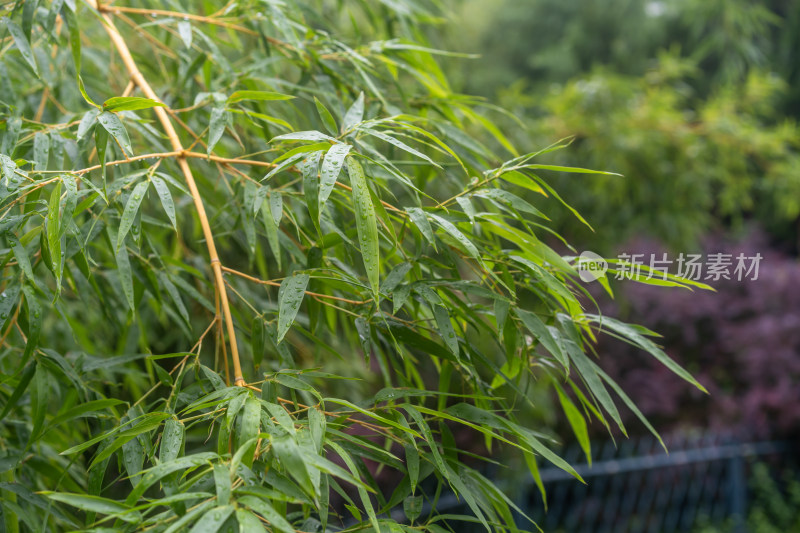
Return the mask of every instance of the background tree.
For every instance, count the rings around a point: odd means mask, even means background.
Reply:
[[[794,200],[798,195],[798,101],[797,64],[787,58],[797,47],[799,9],[795,1],[629,1],[469,2],[462,15],[482,37],[479,46],[457,34],[451,38],[455,49],[478,52],[483,56],[462,82],[472,90],[498,100],[519,119],[515,121],[496,116],[515,141],[539,143],[574,134],[572,149],[555,154],[550,162],[609,169],[624,175],[624,179],[609,177],[579,181],[571,176],[555,181],[582,214],[609,230],[598,236],[562,213],[554,213],[554,227],[578,246],[590,246],[603,254],[613,254],[629,237],[645,235],[668,244],[673,249],[696,248],[707,233],[720,230],[739,231],[752,221],[766,228],[774,240],[793,251],[797,250],[800,209]]]

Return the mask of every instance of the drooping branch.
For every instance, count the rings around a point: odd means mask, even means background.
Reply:
[[[241,386],[245,384],[242,373],[232,315],[223,278],[221,265],[214,242],[214,237],[205,210],[204,205],[192,173],[187,161],[182,144],[166,110],[162,107],[155,107],[154,110],[175,152],[178,152],[177,161],[182,172],[194,202],[197,214],[201,224],[218,293],[228,333],[233,363],[234,377],[235,384]],[[100,12],[105,24],[105,28],[124,64],[133,82],[147,98],[160,102],[160,99],[141,72],[131,54],[126,42],[115,26],[111,14],[100,9],[97,0],[89,0],[89,4]]]

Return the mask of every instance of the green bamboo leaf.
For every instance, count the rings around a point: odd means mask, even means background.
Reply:
[[[288,521],[267,502],[257,497],[247,495],[237,499],[243,505],[262,516],[274,529],[283,533],[295,533],[295,530]]]
[[[172,461],[162,463],[157,466],[143,472],[140,480],[129,494],[126,500],[126,504],[133,505],[155,483],[174,472],[207,465],[209,461],[219,460],[219,456],[215,453],[205,452],[178,458]]]
[[[108,111],[104,111],[97,116],[97,120],[101,124],[108,134],[112,136],[118,143],[127,156],[132,156],[133,152],[129,136],[125,127],[117,115]]]
[[[41,331],[43,319],[41,306],[39,301],[35,294],[34,290],[29,284],[24,284],[22,288],[27,306],[28,331],[27,333],[28,337],[23,355],[21,364],[25,364],[33,354],[38,344],[39,338]]]
[[[170,418],[166,420],[162,433],[159,452],[159,462],[168,462],[177,458],[180,454],[184,439],[185,431],[184,424],[176,418]]]
[[[163,533],[177,533],[181,531],[186,531],[185,527],[212,508],[215,502],[211,501],[208,501],[201,504],[190,511],[177,520],[171,523],[169,527]]]
[[[115,252],[115,256],[117,267],[118,278],[127,303],[131,310],[135,309],[133,282],[133,277],[129,260],[128,252],[126,247],[120,247]]]
[[[39,72],[36,60],[27,37],[20,27],[17,24],[7,17],[0,18],[0,23],[4,24],[6,28],[12,36],[15,45],[28,65],[36,76],[39,77]]]
[[[25,248],[20,242],[16,235],[9,232],[6,236],[6,240],[11,246],[18,265],[28,280],[35,284],[35,279],[27,250]]]
[[[242,508],[236,508],[236,518],[239,525],[239,533],[266,533],[266,530],[258,517],[254,514]]]
[[[420,472],[420,461],[419,452],[416,447],[416,443],[411,444],[407,443],[404,444],[405,456],[405,462],[409,477],[411,492],[414,493],[418,484]]]
[[[251,349],[253,357],[253,364],[257,370],[260,366],[264,354],[265,346],[265,338],[266,334],[264,326],[264,319],[260,316],[256,316],[253,320],[251,330]]]
[[[163,272],[157,272],[157,277],[161,284],[164,288],[177,309],[180,316],[188,327],[191,327],[190,317],[182,298],[181,293],[177,288],[168,275]]]
[[[76,179],[70,174],[61,175],[61,180],[65,190],[65,194],[63,202],[63,207],[61,213],[61,221],[59,225],[59,237],[63,237],[67,230],[70,226],[70,222],[74,216],[77,204],[78,194]]]
[[[38,364],[35,362],[30,363],[24,368],[16,387],[8,399],[0,415],[0,420],[2,420],[15,408],[19,406],[19,400],[25,392],[34,376]]]
[[[207,148],[207,153],[211,154],[214,148],[224,134],[226,128],[229,124],[230,120],[230,113],[227,112],[224,107],[218,105],[212,108],[209,124],[209,136]]]
[[[374,529],[377,533],[381,530],[371,499],[366,489],[359,485],[357,489],[363,505]],[[334,442],[329,442],[331,447],[343,460],[353,475],[357,477],[359,476],[358,469],[351,456],[340,446]]]
[[[244,443],[256,438],[259,434],[259,430],[261,407],[261,403],[253,396],[249,395],[246,400],[241,415],[241,429],[237,436],[237,447],[242,448]],[[249,467],[253,465],[253,452],[256,450],[253,444],[252,451],[248,449],[245,453],[242,462]]]
[[[104,127],[95,127],[94,129],[95,143],[98,159],[101,165],[101,172],[102,170],[104,188],[105,190],[106,176],[106,165],[105,167],[109,135]]]
[[[274,137],[270,140],[270,144],[276,141],[328,141],[335,142],[334,138],[315,130],[309,131],[300,131],[281,135]]]
[[[331,135],[338,135],[338,129],[336,125],[336,122],[333,116],[330,112],[318,98],[314,97],[315,104],[319,115],[324,125]]]
[[[174,204],[172,196],[166,183],[163,179],[157,176],[152,176],[151,180],[160,199],[162,206],[176,232],[177,230],[177,223]]]
[[[601,171],[581,168],[552,165],[536,164],[529,164],[518,167],[519,168],[550,170],[559,172],[576,173],[600,174],[602,175],[621,176],[623,175],[613,172]]]
[[[550,328],[544,324],[538,316],[531,312],[518,309],[516,313],[526,327],[533,335],[559,362],[568,373],[569,369],[569,360],[559,344],[553,336],[554,328]]]
[[[234,511],[234,507],[231,505],[225,505],[216,507],[215,507],[205,512],[189,531],[189,533],[214,533],[220,530],[228,518]]]
[[[192,27],[191,23],[187,20],[182,20],[177,23],[177,27],[179,35],[186,49],[192,49]]]
[[[270,206],[268,200],[264,199],[261,207],[262,217],[268,242],[274,258],[279,269],[281,268],[281,250],[278,231],[278,227],[272,215]]]
[[[569,423],[573,430],[574,434],[585,454],[590,467],[592,462],[590,444],[589,440],[588,429],[586,421],[582,414],[569,398],[561,389],[558,385],[556,388],[560,403]]]
[[[62,183],[60,180],[51,192],[45,225],[48,249],[49,250],[50,262],[48,266],[56,278],[58,289],[60,293],[62,267],[63,263],[61,252],[60,224],[62,224],[60,206]]]
[[[91,495],[59,492],[52,492],[46,491],[42,493],[51,500],[60,502],[82,510],[108,515],[113,515],[126,522],[135,523],[141,521],[141,515],[136,511],[132,511],[130,507],[114,500]]]
[[[342,131],[347,131],[363,120],[364,112],[364,95],[363,90],[348,110],[347,110],[343,119],[342,127]]]
[[[311,433],[313,442],[314,442],[317,452],[321,452],[326,431],[326,417],[321,411],[315,408],[310,408],[308,412],[309,429]]]
[[[545,510],[547,510],[547,498],[546,491],[537,462],[535,454],[524,454],[525,461],[537,487],[542,497]]]
[[[598,367],[587,356],[573,341],[567,340],[564,344],[571,359],[575,367],[582,377],[588,388],[600,404],[617,424],[622,432],[627,435],[626,431],[617,408],[607,390],[601,380],[597,371]]]
[[[296,273],[284,279],[279,289],[279,311],[277,333],[277,342],[280,343],[290,328],[295,319],[304,297],[306,288],[309,280],[309,275],[304,273],[298,274]]]
[[[454,238],[469,255],[474,258],[480,260],[480,254],[475,246],[456,226],[447,220],[437,215],[431,213],[429,216],[435,220],[450,236]]]
[[[128,429],[120,431],[111,445],[107,447],[97,454],[90,465],[90,469],[101,463],[119,449],[124,447],[129,444],[128,450],[123,450],[124,460],[126,467],[131,467],[128,471],[129,476],[135,477],[141,472],[144,449],[139,442],[138,436],[151,432],[159,427],[168,414],[160,413],[166,416],[149,417],[142,420]]]
[[[444,461],[438,448],[438,443],[434,438],[431,429],[418,410],[413,405],[407,403],[402,405],[402,407],[418,426],[432,453],[436,470],[440,472],[445,478],[450,479],[450,474],[445,466]]]
[[[448,348],[454,355],[459,356],[459,342],[451,321],[450,316],[446,308],[442,305],[433,305],[433,313],[439,332]]]
[[[403,508],[405,516],[412,524],[420,515],[422,511],[423,501],[423,497],[421,496],[410,496],[404,499],[403,504]]]
[[[263,91],[244,90],[240,91],[237,91],[229,96],[227,102],[230,104],[247,100],[264,101],[286,100],[293,99],[296,97],[294,96],[275,92]]]
[[[125,239],[135,220],[136,215],[147,192],[150,182],[144,181],[136,185],[129,197],[126,204],[120,221],[120,225],[117,233],[116,248],[119,251],[123,246]]]
[[[31,411],[32,427],[30,436],[28,442],[28,448],[38,438],[43,427],[45,416],[48,408],[49,392],[52,386],[49,380],[49,374],[44,365],[37,365],[31,387]]]
[[[307,495],[312,496],[316,499],[315,484],[309,472],[309,465],[300,447],[294,439],[294,435],[285,435],[270,439],[273,451],[291,476],[299,485]]]
[[[226,464],[220,463],[216,463],[213,468],[213,472],[216,490],[217,499],[218,505],[228,505],[230,501],[231,491],[231,479],[230,470]]]
[[[34,168],[37,170],[47,170],[50,151],[50,137],[46,134],[48,133],[38,132],[34,136],[34,144],[33,148],[34,162]]]
[[[275,381],[289,388],[305,391],[321,399],[319,392],[306,382],[289,374],[279,373],[274,376]]]
[[[283,197],[280,190],[270,190],[268,195],[268,199],[270,208],[270,212],[276,227],[279,225],[283,215]]]
[[[597,373],[615,392],[625,404],[660,443],[665,452],[668,452],[667,448],[660,435],[634,403],[631,399],[614,380],[609,377],[603,370],[598,368]]]
[[[55,416],[49,423],[49,428],[57,427],[59,425],[77,418],[89,415],[96,415],[109,408],[125,403],[121,400],[115,399],[100,399],[78,404],[70,409]]]
[[[112,436],[117,434],[123,431],[124,425],[120,425],[89,440],[74,446],[60,453],[60,455],[69,455],[83,451],[100,442],[108,439]],[[136,422],[136,425],[128,429],[134,429],[141,425],[147,426],[152,429],[158,426],[164,420],[171,416],[166,413],[147,413],[128,422]]]
[[[409,215],[412,221],[417,227],[425,238],[434,248],[436,251],[436,244],[432,228],[429,221],[426,213],[422,209],[413,207],[411,208],[406,208],[406,211]]]
[[[376,216],[366,178],[361,166],[353,157],[349,157],[346,161],[352,188],[352,194],[356,218],[356,223],[362,257],[366,270],[368,279],[375,299],[378,299],[379,289],[380,263],[379,241]]]
[[[81,51],[80,30],[77,16],[75,11],[68,5],[62,11],[62,15],[67,24],[69,32],[69,39],[73,61],[75,72],[80,76],[81,68]]]
[[[342,143],[336,143],[326,153],[323,160],[320,172],[318,207],[321,212],[334,187],[342,168],[344,160],[351,148],[351,145]]]
[[[319,182],[319,165],[322,153],[320,150],[311,154],[296,166],[301,171],[303,178],[303,192],[309,214],[312,221],[319,232],[319,223],[320,213],[318,200]]]
[[[2,327],[12,314],[12,310],[19,302],[19,295],[21,288],[19,284],[9,284],[0,294],[0,327]]]
[[[438,168],[442,167],[429,157],[392,136],[372,129],[365,129],[364,132],[372,136],[382,140],[402,150],[428,162],[430,164]]]
[[[79,91],[82,96],[86,102],[95,108],[99,110],[102,108],[98,105],[91,99],[86,91],[84,83],[81,76],[78,74],[78,81]]]
[[[661,349],[654,343],[643,335],[642,332],[651,335],[656,335],[648,330],[607,317],[596,315],[587,315],[585,316],[601,327],[604,326],[621,336],[624,339],[646,351],[674,373],[707,394],[708,392],[703,386],[684,369],[673,360]]]
[[[544,214],[522,198],[508,191],[501,189],[494,188],[476,191],[473,195],[491,200],[515,209],[521,212],[525,212],[541,218],[548,219]]]
[[[112,97],[105,101],[102,106],[104,111],[111,112],[138,110],[146,109],[154,107],[165,107],[164,104],[148,98],[138,97]]]

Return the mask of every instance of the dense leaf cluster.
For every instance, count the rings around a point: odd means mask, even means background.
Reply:
[[[421,21],[434,17],[415,2],[196,2],[188,12],[58,0],[6,5],[0,51],[2,276],[0,378],[0,486],[5,530],[182,531],[445,531],[460,520],[479,522],[491,530],[516,530],[513,501],[480,472],[480,457],[453,436],[456,428],[481,438],[485,451],[500,448],[523,456],[540,487],[538,464],[544,460],[578,476],[553,450],[549,435],[520,421],[535,409],[528,390],[534,379],[556,391],[567,418],[588,454],[587,422],[623,426],[616,402],[640,412],[588,353],[597,331],[607,329],[645,350],[690,382],[697,383],[647,338],[649,331],[585,312],[573,258],[560,256],[540,238],[550,233],[547,216],[532,203],[561,198],[540,173],[589,171],[540,164],[539,156],[564,144],[520,155],[474,99],[452,92],[435,59],[436,51],[408,39]],[[471,516],[439,515],[435,503],[450,490],[468,505]]]

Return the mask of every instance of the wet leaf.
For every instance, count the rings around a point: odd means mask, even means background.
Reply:
[[[352,195],[356,218],[356,223],[362,257],[372,291],[376,301],[378,298],[380,269],[379,260],[379,242],[376,216],[366,178],[361,165],[351,156],[347,161],[348,172],[352,187]]]
[[[279,311],[277,333],[277,342],[281,342],[293,323],[299,310],[301,304],[305,295],[305,291],[309,280],[309,274],[294,274],[284,279],[280,286],[279,293]]]

